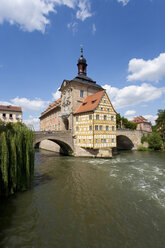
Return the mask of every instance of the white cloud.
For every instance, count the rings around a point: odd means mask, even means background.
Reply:
[[[78,23],[76,22],[70,22],[72,23],[68,23],[67,26],[70,30],[71,28],[74,35],[78,30]]]
[[[123,108],[137,105],[144,102],[148,102],[159,98],[165,93],[165,87],[163,88],[158,88],[153,86],[149,84],[143,83],[143,84],[139,86],[135,85],[128,86],[121,89],[108,85],[104,85],[103,88],[105,88],[111,99],[112,103],[116,109],[120,109]]]
[[[56,6],[60,6],[64,5],[75,10],[76,12],[76,17],[81,20],[83,21],[87,18],[92,16],[91,12],[90,11],[91,7],[90,6],[90,0],[0,0],[0,24],[4,23],[6,21],[10,23],[11,25],[15,24],[19,25],[22,30],[31,32],[35,30],[41,31],[43,33],[45,32],[46,24],[47,26],[50,22],[50,21],[48,17],[51,11],[52,12],[57,13],[56,8]]]
[[[150,121],[154,126],[155,124],[155,120],[159,117],[156,115],[144,115],[143,117]]]
[[[17,97],[15,98],[10,100],[10,102],[4,101],[0,101],[0,105],[13,105],[22,107],[23,111],[40,111],[47,107],[47,106],[49,103],[49,101],[44,101],[38,98],[37,98],[33,100],[31,100],[27,98],[21,98]]]
[[[52,93],[53,96],[53,100],[56,100],[60,98],[61,96],[61,92],[58,90],[61,88],[58,88],[56,92]]]
[[[32,127],[36,130],[35,131],[41,130],[40,129],[40,121],[38,117],[29,116],[29,119],[23,121],[23,124],[24,122],[27,126]]]
[[[0,105],[4,105],[9,106],[7,105],[12,105],[11,102],[5,101],[0,101]]]
[[[131,116],[136,114],[136,111],[134,110],[128,110],[125,112],[125,116]]]
[[[161,53],[158,57],[151,60],[138,59],[134,58],[130,60],[129,65],[128,71],[133,74],[128,75],[127,80],[130,81],[138,81],[136,80],[145,81],[149,81],[156,82],[162,79],[165,74],[165,53]]]
[[[130,0],[117,0],[120,4],[120,1],[123,5],[123,6],[127,5]]]
[[[95,34],[96,30],[96,25],[94,23],[92,26],[92,33]]]
[[[87,0],[79,0],[78,5],[79,10],[77,11],[76,15],[77,19],[79,19],[83,21],[88,18],[92,16],[91,9],[91,5],[89,1]]]

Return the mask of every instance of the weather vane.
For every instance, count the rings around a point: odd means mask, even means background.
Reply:
[[[80,44],[81,50],[81,56],[83,56],[83,44]]]

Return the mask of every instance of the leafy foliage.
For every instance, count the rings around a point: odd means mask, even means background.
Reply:
[[[165,144],[165,109],[163,110],[158,110],[158,117],[156,121],[156,125],[155,128],[157,132],[159,132],[164,144]]]
[[[146,147],[140,146],[138,147],[138,151],[151,151],[153,150]]]
[[[143,135],[141,139],[141,143],[143,144],[144,142],[148,142],[148,136],[144,135]]]
[[[148,142],[149,146],[149,149],[156,150],[161,150],[162,148],[162,144],[163,144],[160,134],[158,132],[154,132],[151,134],[149,134],[146,136],[143,135],[141,139],[142,145],[144,142]]]
[[[116,117],[117,128],[123,128],[123,127],[128,129],[135,130],[136,130],[137,126],[137,124],[130,121],[126,118],[124,117],[120,117],[122,116],[118,113]]]
[[[156,150],[161,150],[162,148],[162,143],[163,145],[161,137],[159,133],[153,132],[155,133],[150,134],[148,137],[149,148]]]
[[[34,166],[34,151],[33,147],[34,135],[32,130],[28,129],[24,124],[20,123],[12,124],[10,123],[6,124],[0,121],[0,196],[7,196],[12,194],[18,191],[23,191],[27,189],[31,186],[33,182]]]

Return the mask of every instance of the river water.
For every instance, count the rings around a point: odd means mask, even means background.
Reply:
[[[20,193],[10,199],[6,202],[0,204],[0,248],[110,248],[165,248],[165,153],[153,152],[122,152],[113,159],[101,159],[61,157],[45,151],[36,151],[35,170],[35,184],[33,189],[24,193]]]

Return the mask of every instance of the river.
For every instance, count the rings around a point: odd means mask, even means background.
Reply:
[[[82,158],[64,157],[58,156],[51,152],[43,151],[36,151],[35,168],[35,177],[34,188],[29,191],[18,194],[7,201],[0,204],[0,248],[165,248],[165,153],[157,152],[122,152],[113,159],[102,159]]]

